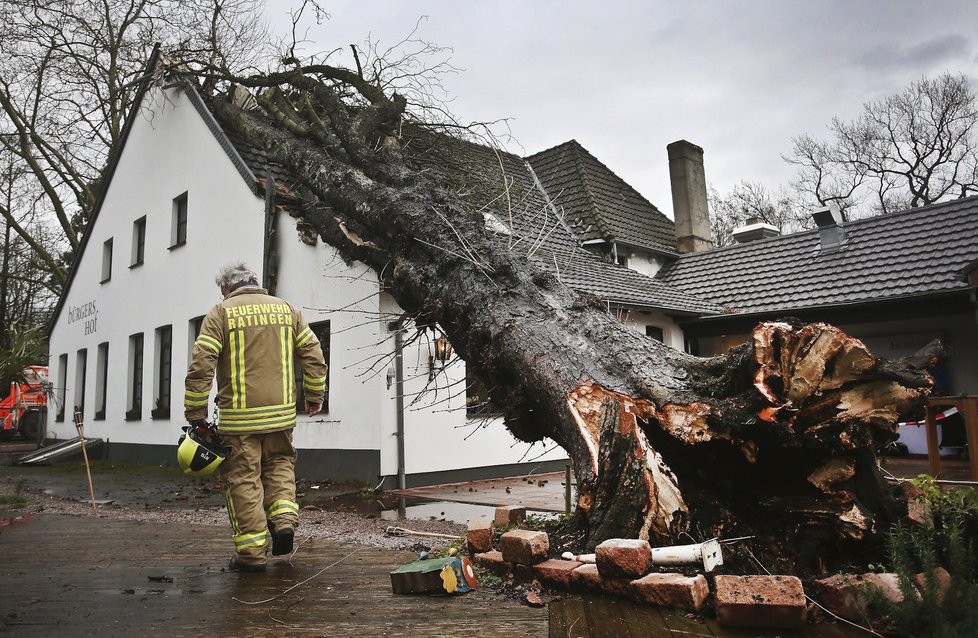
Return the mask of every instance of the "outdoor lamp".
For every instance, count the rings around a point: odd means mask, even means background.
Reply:
[[[445,363],[450,359],[453,349],[451,343],[444,334],[440,334],[435,340],[435,359],[443,365]]]

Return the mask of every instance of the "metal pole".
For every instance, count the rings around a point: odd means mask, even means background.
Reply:
[[[565,513],[570,515],[571,511],[572,494],[571,483],[571,465],[567,464],[565,467]]]
[[[88,483],[89,490],[93,513],[97,514],[97,510],[90,468],[84,436],[83,429],[83,419],[81,411],[75,411],[73,417],[77,432],[80,440],[83,457]]]

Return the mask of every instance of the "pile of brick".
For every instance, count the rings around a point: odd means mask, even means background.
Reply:
[[[711,597],[719,624],[733,627],[798,628],[807,623],[806,593],[798,577],[783,575],[758,576],[717,575],[709,580],[702,574],[694,575],[658,571],[652,563],[652,548],[647,541],[631,539],[611,539],[595,547],[594,563],[550,558],[549,536],[544,532],[521,529],[508,530],[499,537],[498,549],[494,545],[494,527],[515,527],[525,522],[525,508],[503,507],[497,509],[494,521],[482,520],[469,522],[466,547],[477,565],[501,577],[512,577],[521,583],[536,580],[553,589],[583,592],[602,592],[656,605],[698,612]],[[813,597],[831,613],[856,622],[867,619],[866,595],[859,587],[877,586],[892,600],[902,600],[894,574],[869,574],[860,576],[837,576],[812,583]],[[944,572],[937,579],[943,584],[949,580]],[[925,579],[922,574],[918,579],[921,588]]]

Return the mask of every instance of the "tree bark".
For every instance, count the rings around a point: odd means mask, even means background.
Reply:
[[[716,537],[756,535],[755,554],[770,566],[800,572],[871,559],[878,553],[878,536],[905,513],[905,505],[885,486],[876,464],[875,449],[894,439],[897,416],[918,410],[930,384],[926,373],[912,366],[883,364],[859,342],[824,324],[802,326],[777,321],[757,326],[749,343],[718,357],[700,358],[673,350],[619,323],[600,299],[568,289],[551,271],[486,231],[483,214],[404,158],[397,134],[404,102],[370,95],[368,106],[344,107],[329,85],[297,72],[252,80],[251,86],[286,85],[292,88],[292,125],[214,98],[210,106],[226,130],[260,148],[290,172],[305,199],[292,211],[347,259],[361,261],[377,271],[385,289],[420,326],[438,323],[462,357],[494,391],[509,430],[522,441],[554,440],[569,453],[578,482],[577,524],[590,547],[610,537],[645,538],[659,545]]]

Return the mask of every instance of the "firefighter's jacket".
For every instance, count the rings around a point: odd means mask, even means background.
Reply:
[[[191,360],[185,382],[185,414],[188,421],[207,418],[207,404],[215,369],[217,375],[219,419],[218,428],[225,433],[267,432],[292,428],[296,420],[295,357],[301,365],[305,402],[322,403],[326,390],[326,365],[319,341],[298,310],[283,300],[267,294],[265,289],[245,286],[234,291],[206,314],[193,348]]]

